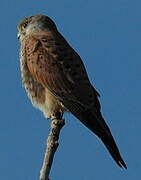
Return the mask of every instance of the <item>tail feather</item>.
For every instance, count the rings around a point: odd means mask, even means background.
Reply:
[[[109,128],[103,118],[101,114],[101,113],[94,113],[94,114],[89,111],[85,111],[81,117],[81,119],[79,116],[79,120],[93,132],[99,137],[107,148],[109,152],[118,165],[119,167],[123,168],[123,167],[127,169],[127,167],[124,161],[121,156],[118,148],[113,137]]]
[[[118,165],[119,167],[123,168],[123,167],[127,169],[127,167],[124,161],[121,156],[118,148],[113,137],[109,128],[103,118],[100,111],[100,105],[97,99],[97,108],[96,112],[92,112],[96,109],[95,108],[88,110],[84,110],[83,105],[82,107],[80,103],[79,106],[77,103],[70,101],[69,102],[64,100],[63,103],[64,103],[66,108],[74,115],[88,128],[100,138],[104,144],[115,161]]]

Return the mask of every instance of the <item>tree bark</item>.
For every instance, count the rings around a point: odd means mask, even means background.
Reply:
[[[59,135],[62,128],[65,124],[65,120],[61,118],[59,119],[56,117],[51,120],[51,129],[49,135],[47,139],[47,145],[45,154],[43,163],[42,167],[40,171],[40,176],[39,180],[49,180],[49,176],[53,161],[55,153],[59,145],[58,139],[59,141]]]

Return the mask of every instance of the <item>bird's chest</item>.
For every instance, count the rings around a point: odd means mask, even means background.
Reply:
[[[30,72],[26,63],[26,56],[24,50],[23,51],[21,46],[20,63],[21,72],[22,82],[24,86],[28,96],[30,99],[33,105],[39,109],[44,113],[45,117],[50,118],[51,118],[51,115],[55,112],[62,112],[66,109],[64,107],[49,90],[33,79],[33,78]]]
[[[28,96],[30,99],[33,105],[41,109],[39,106],[42,106],[44,104],[45,100],[45,88],[39,83],[35,81],[34,80],[31,75],[28,69],[26,62],[25,55],[25,51],[24,53],[22,46],[21,49],[20,60],[20,64],[21,74],[22,82],[24,86]]]

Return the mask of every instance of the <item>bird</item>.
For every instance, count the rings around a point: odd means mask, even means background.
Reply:
[[[62,117],[65,112],[69,112],[73,114],[76,118],[95,134],[103,143],[119,167],[123,168],[127,168],[127,167],[120,153],[110,129],[105,121],[101,112],[101,106],[99,100],[100,96],[98,92],[91,83],[88,76],[86,69],[82,60],[78,53],[74,50],[71,46],[58,30],[53,20],[49,17],[45,15],[39,14],[35,14],[25,18],[19,23],[17,27],[18,31],[17,35],[20,42],[20,63],[21,77],[23,85],[26,91],[29,98],[34,106],[43,112],[44,116],[51,119],[55,117]]]

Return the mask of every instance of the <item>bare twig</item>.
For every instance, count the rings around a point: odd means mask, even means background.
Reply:
[[[51,120],[51,128],[50,133],[47,140],[47,145],[45,154],[44,158],[43,165],[40,172],[40,179],[38,180],[49,180],[49,176],[51,168],[53,161],[54,155],[56,151],[59,144],[58,142],[59,138],[60,130],[61,130],[65,123],[64,119],[59,118],[59,120],[56,116],[55,118]]]

